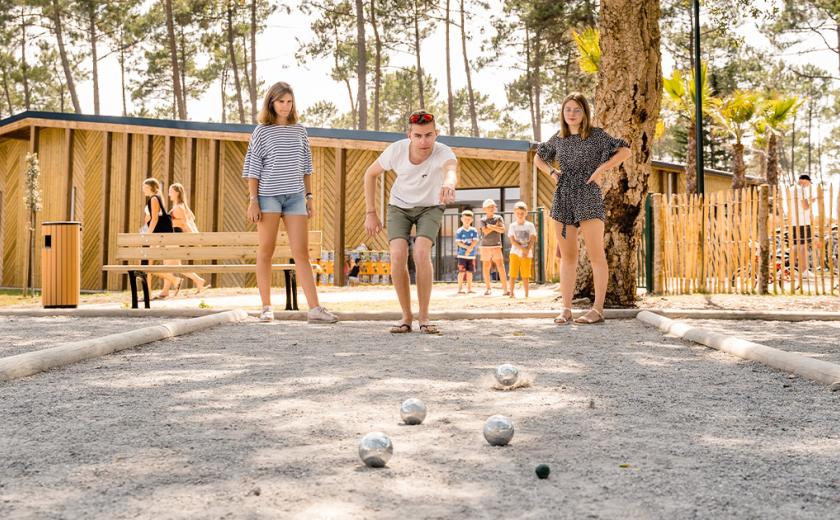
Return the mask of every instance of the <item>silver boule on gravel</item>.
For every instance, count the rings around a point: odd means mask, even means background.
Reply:
[[[505,364],[498,366],[494,374],[497,382],[501,385],[506,387],[513,386],[519,380],[519,369],[511,364]]]
[[[486,421],[483,432],[484,436],[488,443],[494,446],[503,446],[508,444],[514,435],[514,428],[513,424],[507,417],[500,415],[494,415]]]
[[[400,407],[400,414],[403,421],[408,425],[418,425],[423,422],[427,414],[427,409],[425,404],[420,399],[414,398],[409,398],[402,403]]]
[[[366,466],[371,467],[384,467],[387,463],[393,454],[393,445],[389,437],[381,432],[371,432],[362,438],[359,445],[359,456]]]

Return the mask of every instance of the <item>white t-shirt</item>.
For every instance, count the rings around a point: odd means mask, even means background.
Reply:
[[[421,164],[412,164],[409,159],[409,150],[410,140],[406,138],[391,144],[382,153],[378,159],[380,166],[386,170],[393,170],[396,174],[396,178],[391,190],[389,204],[405,209],[434,206],[440,205],[440,191],[445,179],[444,164],[449,161],[456,160],[456,156],[447,145],[436,142],[431,155]]]
[[[795,195],[797,200],[796,204],[798,221],[793,224],[802,226],[811,224],[811,218],[812,208],[815,201],[814,192],[811,186],[805,187],[797,186],[795,190]],[[805,200],[809,202],[809,207],[806,209],[804,204]]]
[[[514,222],[509,225],[507,234],[510,238],[515,240],[520,243],[527,245],[530,241],[531,237],[537,235],[536,228],[532,222],[526,221],[521,225],[514,221]],[[510,254],[514,254],[521,257],[525,257],[526,254],[524,250],[512,242],[510,250]],[[527,258],[533,258],[533,249],[529,247],[527,254]]]

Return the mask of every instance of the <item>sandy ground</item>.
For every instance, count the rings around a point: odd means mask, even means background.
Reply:
[[[389,335],[380,323],[358,322],[319,327],[287,322],[230,324],[0,385],[0,518],[541,518],[829,518],[836,515],[840,486],[840,394],[805,380],[662,335],[634,320],[612,321],[602,326],[555,326],[543,320],[443,322],[444,336]],[[367,469],[357,460],[357,442],[365,433],[378,429],[391,436],[396,452],[386,469]],[[533,378],[532,386],[511,392],[492,391],[488,377],[494,367],[504,362],[516,363]],[[485,418],[501,412],[515,422],[516,435],[508,448],[489,447],[480,434]],[[400,426],[398,404],[411,395],[425,400],[430,412],[423,426]],[[549,463],[553,471],[547,481],[536,480],[534,466]],[[39,324],[20,321],[19,329],[39,330]]]
[[[736,320],[678,320],[693,326],[701,327],[728,334],[783,350],[797,353],[838,364],[840,364],[840,322],[835,321],[787,322]]]
[[[57,344],[82,340],[94,337],[98,337],[166,322],[171,320],[136,318],[114,319],[109,318],[95,319],[87,319],[61,316],[37,318],[27,318],[0,316],[0,357],[6,357],[30,351],[53,347]]]

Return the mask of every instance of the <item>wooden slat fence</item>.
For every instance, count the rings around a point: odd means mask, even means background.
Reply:
[[[834,186],[813,185],[810,189],[811,209],[808,222],[800,222],[800,207],[805,200],[802,189],[795,187],[769,187],[765,186],[709,193],[705,196],[676,194],[669,197],[659,194],[653,195],[654,257],[654,292],[668,294],[713,293],[829,295],[838,293],[840,281],[838,273],[838,210],[840,194]]]

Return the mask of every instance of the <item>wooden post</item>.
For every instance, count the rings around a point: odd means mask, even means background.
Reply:
[[[63,164],[65,178],[67,181],[67,191],[66,195],[67,209],[66,214],[68,220],[72,220],[75,215],[74,206],[75,202],[73,158],[73,141],[74,137],[72,128],[65,128],[65,138]]]
[[[769,265],[770,260],[769,251],[768,221],[769,203],[769,184],[762,184],[759,188],[758,227],[759,256],[758,277],[758,290],[759,294],[768,294]]]
[[[652,195],[653,219],[653,261],[652,265],[653,271],[653,294],[662,294],[664,289],[663,270],[664,235],[665,229],[664,221],[662,217],[663,203],[663,198],[662,194],[656,193]]]
[[[531,199],[532,187],[531,170],[530,172],[529,164],[527,158],[519,162],[519,177],[520,195],[519,199],[530,204]],[[536,208],[530,206],[529,210],[535,210]]]
[[[335,232],[334,282],[336,286],[342,287],[346,284],[344,269],[346,218],[346,167],[347,151],[343,148],[335,148],[335,169],[337,193],[337,202],[336,215],[337,221],[334,228]]]

